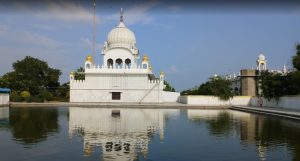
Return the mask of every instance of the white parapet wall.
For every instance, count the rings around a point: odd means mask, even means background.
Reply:
[[[162,94],[163,102],[178,102],[178,101],[180,94],[181,93],[175,92],[162,91],[164,92]]]
[[[207,106],[223,106],[242,105],[250,105],[251,100],[251,96],[235,96],[229,100],[225,101],[219,99],[218,97],[214,96],[195,95],[192,95],[188,96],[180,96],[178,101],[181,103],[190,105]]]
[[[274,99],[269,100],[265,98],[262,98],[263,102],[263,107],[283,108],[288,109],[293,109],[300,110],[300,95],[296,96],[286,96],[280,97],[278,101]],[[258,98],[256,97],[252,97],[250,105],[253,106],[258,106]]]
[[[9,105],[9,94],[7,93],[0,93],[0,106],[5,106]]]

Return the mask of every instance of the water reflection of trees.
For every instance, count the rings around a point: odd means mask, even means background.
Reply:
[[[207,127],[210,134],[214,136],[226,136],[230,134],[233,128],[233,122],[231,121],[231,117],[229,112],[225,110],[200,110],[189,110],[188,113],[188,118],[193,121],[193,123],[200,125],[203,121]]]
[[[294,155],[293,156],[293,160],[295,161],[299,161],[300,159],[300,122],[295,122],[290,120],[286,120],[274,118],[266,118],[265,117],[264,122],[261,133],[260,134],[257,139],[261,141],[261,143],[268,147],[275,147],[279,144],[282,144],[287,143],[288,148],[293,151]]]
[[[262,160],[265,160],[267,155],[265,154],[268,150],[273,149],[280,147],[286,146],[293,154],[293,160],[296,161],[300,160],[300,121],[288,120],[277,117],[270,117],[262,115],[257,115],[248,113],[233,111],[229,111],[213,110],[209,113],[199,110],[188,110],[189,119],[196,123],[198,126],[200,122],[205,123],[211,135],[220,137],[221,136],[227,136],[232,133],[238,134],[240,140],[243,145],[251,144],[257,147],[257,152],[259,156]]]
[[[212,135],[221,136],[219,135],[224,136],[229,135],[232,130],[233,126],[232,122],[230,118],[230,114],[228,112],[224,111],[219,113],[218,114],[216,119],[208,120],[206,120],[207,126],[209,130]]]
[[[48,109],[42,108],[10,108],[9,119],[9,123],[11,127],[11,130],[13,135],[16,140],[25,144],[30,144],[39,142],[45,140],[49,134],[58,132],[58,112],[56,108],[46,108]]]

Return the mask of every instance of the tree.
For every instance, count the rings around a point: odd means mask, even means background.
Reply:
[[[292,62],[295,69],[297,69],[297,71],[300,71],[300,45],[299,43],[296,47],[296,55],[292,57]]]
[[[195,87],[192,89],[187,90],[182,92],[183,95],[212,95],[217,96],[222,100],[227,100],[234,96],[231,88],[231,82],[221,77],[212,77],[206,82],[202,84],[197,88],[198,87]]]
[[[260,82],[262,91],[262,96],[263,96],[269,100],[273,98],[278,101],[281,96],[288,95],[296,95],[300,93],[300,46],[299,43],[296,47],[296,55],[292,57],[292,59],[293,65],[296,70],[285,75],[277,73],[273,73],[266,71],[261,73],[259,77]]]
[[[167,81],[164,81],[164,85],[166,85],[165,89],[163,90],[166,91],[175,92],[175,88],[170,85]]]
[[[47,62],[28,56],[27,56],[22,60],[18,60],[18,61],[13,63],[13,67],[14,71],[7,73],[0,78],[0,86],[11,88],[14,91],[20,92],[21,91],[29,91],[32,95],[36,95],[45,90],[46,89],[51,89],[55,90],[55,88],[59,86],[59,82],[58,81],[59,77],[61,74],[60,70],[51,68],[48,66]]]
[[[85,71],[83,67],[79,67],[74,74],[74,79],[77,80],[85,80],[85,76],[84,73]]]

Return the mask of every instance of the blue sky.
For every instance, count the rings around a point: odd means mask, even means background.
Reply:
[[[256,7],[242,8],[228,7],[193,7],[176,4],[164,4],[159,1],[146,1],[139,3],[102,5],[97,3],[97,47],[98,53],[94,58],[98,64],[102,64],[102,57],[99,53],[109,31],[118,24],[120,6],[124,8],[124,22],[135,34],[141,55],[146,54],[150,57],[150,60],[156,74],[163,70],[166,74],[166,79],[178,90],[186,89],[200,84],[214,74],[224,75],[238,73],[241,68],[250,68],[255,67],[255,62],[259,53],[264,53],[268,61],[268,68],[275,69],[281,69],[284,64],[291,68],[291,56],[295,54],[295,44],[300,41],[300,5],[288,8]],[[68,73],[83,65],[86,55],[91,54],[92,34],[92,18],[93,14],[92,5],[87,4],[73,3],[66,1],[53,2],[47,1],[41,6],[34,6],[19,1],[9,4],[9,9],[5,6],[0,7],[0,75],[12,70],[11,63],[21,59],[28,55],[45,60],[52,67],[59,68],[63,73],[60,79],[62,83],[68,81]]]

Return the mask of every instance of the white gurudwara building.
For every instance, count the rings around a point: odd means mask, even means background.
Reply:
[[[176,92],[169,92],[163,91],[164,87],[164,72],[160,72],[158,79],[154,74],[148,58],[145,54],[140,62],[140,54],[136,44],[136,38],[134,33],[128,28],[126,26],[123,21],[123,16],[121,12],[119,24],[113,29],[109,33],[102,49],[103,61],[103,65],[96,65],[91,55],[87,56],[84,67],[85,69],[84,76],[85,74],[85,80],[75,80],[74,72],[71,72],[70,77],[70,102],[124,102],[147,103],[176,102],[178,97],[180,94]]]

